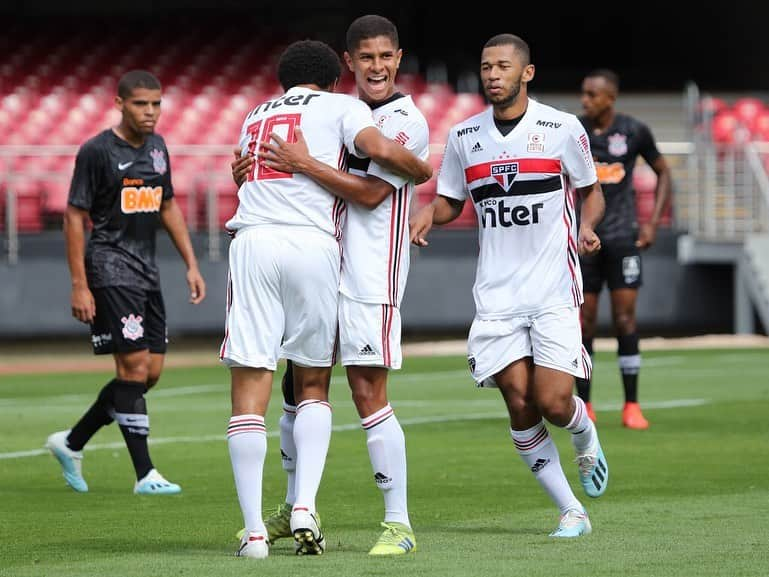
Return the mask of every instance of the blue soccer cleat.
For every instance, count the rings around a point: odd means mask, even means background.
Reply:
[[[572,538],[590,534],[592,530],[588,515],[584,509],[568,509],[560,518],[559,527],[548,536],[559,538]]]
[[[136,482],[134,489],[134,494],[147,495],[171,495],[181,493],[181,487],[177,484],[172,483],[165,479],[154,467],[148,474],[140,480]]]
[[[608,485],[609,475],[608,465],[599,441],[596,436],[593,450],[577,456],[575,460],[578,465],[580,481],[586,494],[591,497],[600,497],[605,491]]]
[[[82,460],[83,456],[81,451],[74,451],[68,447],[67,442],[69,431],[60,431],[50,435],[47,439],[45,446],[58,461],[61,466],[63,475],[68,485],[77,492],[83,493],[88,492],[88,486],[82,475]]]

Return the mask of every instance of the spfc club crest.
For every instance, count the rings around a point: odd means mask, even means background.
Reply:
[[[518,162],[498,162],[500,163],[491,164],[490,169],[491,175],[506,191],[509,190],[518,172],[519,168]]]
[[[608,137],[608,152],[613,156],[617,156],[617,157],[626,155],[628,151],[627,142],[627,136],[623,134],[614,134],[609,136]]]
[[[161,175],[167,173],[167,162],[165,156],[163,152],[157,149],[153,149],[150,153],[153,161],[153,168],[155,172]]]

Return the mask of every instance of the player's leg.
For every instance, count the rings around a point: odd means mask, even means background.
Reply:
[[[265,558],[268,554],[267,530],[262,517],[262,499],[263,467],[267,449],[266,430],[264,419],[266,413],[272,386],[273,370],[266,368],[258,368],[231,366],[231,382],[232,412],[227,431],[228,446],[236,488],[245,526],[237,556],[256,558]]]
[[[607,489],[609,469],[598,438],[596,427],[589,418],[583,401],[572,394],[575,377],[589,378],[592,367],[590,359],[581,345],[579,309],[572,307],[565,307],[540,314],[532,321],[531,336],[535,368],[534,374],[533,399],[543,416],[553,425],[566,428],[571,434],[583,489],[590,497],[599,497]]]
[[[262,475],[267,447],[266,430],[264,419],[271,391],[273,373],[277,366],[284,331],[285,315],[282,302],[280,274],[277,270],[280,263],[280,239],[274,238],[272,231],[261,227],[239,231],[230,244],[225,336],[220,349],[220,358],[231,370],[232,398],[232,413],[228,428],[228,447],[236,488],[246,530],[242,537],[238,556],[260,558],[268,556],[268,538],[262,515]]]
[[[296,451],[296,463],[295,500],[290,523],[297,545],[297,554],[320,554],[324,551],[325,542],[316,513],[316,499],[321,480],[330,441],[333,414],[327,397],[337,338],[340,257],[338,243],[329,235],[315,230],[289,233],[280,235],[282,257],[280,271],[285,318],[285,327],[281,349],[281,356],[293,362],[294,388],[297,403],[293,434]]]
[[[631,243],[624,243],[616,252],[612,259],[611,270],[608,280],[610,292],[612,316],[617,342],[618,363],[623,385],[625,401],[623,409],[623,425],[629,428],[642,430],[648,428],[649,424],[642,414],[638,401],[638,381],[641,364],[641,359],[636,319],[636,310],[637,294],[642,282],[642,265],[639,249]]]
[[[402,361],[400,311],[395,307],[381,304],[361,303],[340,295],[339,313],[340,329],[340,349],[354,403],[366,435],[368,451],[376,485],[382,491],[384,502],[384,530],[369,553],[373,555],[397,555],[416,551],[416,542],[409,518],[407,504],[407,465],[405,436],[387,396],[387,377],[390,369],[399,369]]]

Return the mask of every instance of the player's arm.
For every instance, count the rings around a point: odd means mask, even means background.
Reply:
[[[644,249],[652,245],[656,239],[656,231],[660,220],[671,195],[672,183],[672,177],[670,168],[664,156],[659,155],[653,162],[649,163],[651,167],[657,175],[657,180],[655,190],[655,203],[652,215],[649,221],[641,225],[639,229],[639,236],[636,244],[639,248]]]
[[[285,172],[298,172],[304,174],[334,194],[348,201],[359,204],[369,209],[374,209],[395,190],[391,184],[375,176],[369,175],[362,177],[339,170],[314,158],[310,154],[301,130],[298,126],[295,130],[295,142],[289,143],[276,134],[271,134],[271,141],[263,143],[258,154],[259,162],[271,168]]]
[[[432,178],[432,166],[427,162],[420,159],[405,147],[386,137],[375,127],[370,126],[358,132],[354,141],[355,147],[382,167],[392,172],[407,176],[417,184],[421,184]]]
[[[580,215],[580,226],[578,236],[578,253],[584,255],[592,254],[600,250],[601,245],[600,240],[595,231],[596,226],[599,224],[603,217],[605,209],[605,200],[600,183],[597,181],[591,185],[577,188],[576,191],[582,198],[582,205]]]
[[[464,201],[455,199],[440,195],[436,195],[432,202],[425,206],[414,214],[409,220],[410,232],[410,241],[417,246],[428,246],[429,242],[425,239],[428,233],[435,224],[439,225],[446,224],[456,219],[462,212],[464,205]]]
[[[91,323],[95,315],[95,300],[88,286],[85,268],[85,233],[86,223],[89,217],[87,210],[68,204],[63,219],[63,231],[65,239],[67,260],[70,272],[72,286],[71,299],[71,307],[72,315],[78,320],[85,323]]]
[[[187,267],[186,279],[190,290],[190,303],[199,304],[206,296],[206,289],[205,282],[200,272],[199,267],[183,215],[176,200],[172,197],[162,201],[160,209],[160,218],[162,223]]]

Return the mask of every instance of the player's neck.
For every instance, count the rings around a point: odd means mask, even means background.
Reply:
[[[594,130],[600,132],[607,130],[613,123],[616,115],[614,109],[609,109],[604,112],[595,118],[594,123]]]
[[[142,146],[146,139],[146,134],[132,130],[128,127],[121,123],[112,129],[117,136],[132,146],[138,148]]]

